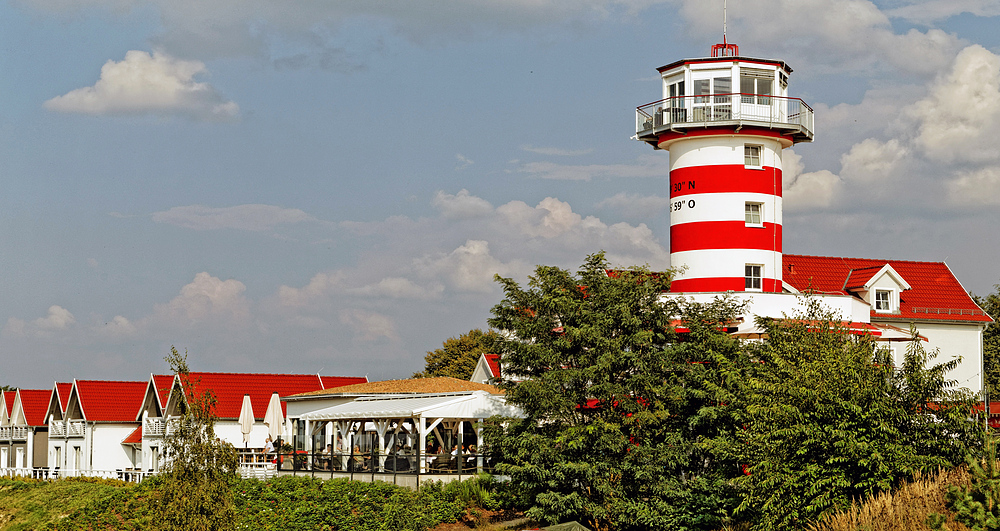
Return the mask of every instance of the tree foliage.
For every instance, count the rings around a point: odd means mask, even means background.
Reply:
[[[524,289],[511,279],[498,278],[506,298],[494,308],[490,325],[502,333],[496,338],[505,366],[525,380],[502,383],[508,402],[520,406],[527,418],[493,423],[487,428],[486,441],[502,463],[497,468],[520,486],[530,517],[552,523],[576,518],[597,529],[717,529],[737,502],[731,480],[739,471],[732,452],[733,436],[739,421],[730,405],[739,382],[728,380],[720,365],[736,372],[750,361],[741,357],[736,342],[714,326],[732,312],[729,304],[687,309],[693,345],[678,345],[671,324],[679,308],[661,299],[669,277],[639,267],[607,274],[609,265],[601,253],[589,257],[576,275],[560,268],[539,266]]]
[[[901,367],[895,368],[889,350],[878,347],[870,336],[852,334],[813,301],[807,301],[808,312],[796,319],[763,319],[758,323],[766,332],[768,340],[748,346],[759,363],[749,376],[744,406],[750,421],[741,437],[743,458],[750,474],[740,480],[744,497],[739,510],[741,518],[752,521],[754,529],[793,529],[830,511],[889,489],[916,471],[926,472],[959,464],[983,439],[979,424],[971,419],[976,400],[971,393],[955,390],[944,375],[958,364],[957,360],[928,367],[935,354],[925,352],[915,334]]]
[[[590,256],[576,274],[556,267],[538,266],[524,288],[511,279],[498,278],[506,297],[493,308],[489,325],[500,332],[494,341],[504,363],[521,381],[502,381],[508,402],[523,409],[524,419],[491,419],[484,434],[499,472],[510,476],[532,518],[549,523],[577,519],[596,529],[635,530],[669,529],[712,530],[739,523],[755,529],[794,529],[859,499],[887,490],[916,473],[957,465],[981,443],[982,427],[973,417],[975,395],[954,389],[946,375],[958,362],[936,364],[915,335],[900,367],[894,367],[891,355],[870,337],[852,334],[813,299],[803,298],[807,310],[801,315],[757,322],[764,332],[760,341],[737,340],[727,333],[735,316],[746,312],[724,297],[706,305],[663,295],[669,277],[639,268],[611,272],[602,253]]]
[[[163,471],[159,474],[151,502],[157,517],[153,520],[158,529],[208,531],[232,529],[235,513],[230,485],[238,476],[238,459],[233,446],[218,439],[214,430],[216,397],[211,391],[198,389],[198,382],[192,379],[187,363],[187,354],[181,354],[172,346],[170,353],[165,359],[173,372],[179,376],[185,390],[185,399],[180,401],[182,415],[171,424],[172,431],[165,439],[165,449],[168,461]]]
[[[987,391],[992,401],[1000,396],[1000,283],[994,286],[995,291],[985,297],[973,296],[974,300],[995,322],[988,324],[983,334],[983,347],[984,375]]]
[[[427,353],[425,357],[425,370],[414,374],[414,378],[444,376],[467,380],[471,378],[482,353],[492,354],[491,346],[496,335],[493,331],[484,332],[479,329],[474,329],[457,337],[450,338],[443,342],[443,347]]]

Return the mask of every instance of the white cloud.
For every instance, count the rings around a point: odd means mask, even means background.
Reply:
[[[201,205],[174,207],[166,211],[157,212],[152,215],[153,221],[198,230],[233,229],[255,231],[265,231],[281,224],[291,224],[313,220],[310,216],[301,210],[261,204],[246,204],[232,207],[214,208]]]
[[[353,331],[355,341],[368,343],[386,339],[394,342],[399,340],[393,320],[387,316],[378,313],[360,309],[344,309],[339,314],[341,324],[349,326]]]
[[[192,282],[182,287],[180,294],[172,299],[169,303],[156,305],[148,324],[186,327],[195,326],[210,326],[214,324],[243,325],[247,324],[251,311],[251,303],[243,294],[247,287],[241,282],[232,278],[224,281],[205,272],[197,274]]]
[[[996,148],[996,139],[1000,129],[1000,58],[977,44],[966,48],[958,54],[950,71],[933,85],[928,96],[911,107],[908,113],[919,122],[919,134],[916,141],[927,158],[942,161],[982,161],[1000,159],[1000,152]]]
[[[461,154],[456,154],[455,157],[459,164],[456,166],[456,170],[464,169],[474,164],[475,162]]]
[[[488,293],[495,289],[494,274],[506,275],[523,268],[523,263],[505,264],[491,255],[488,242],[480,240],[468,240],[465,244],[448,253],[414,260],[415,267],[423,276],[442,277],[457,291]]]
[[[441,298],[444,289],[442,285],[435,283],[427,287],[416,284],[407,278],[397,277],[385,278],[374,284],[348,290],[351,294],[369,297],[378,297],[408,299],[420,299],[424,300]]]
[[[905,19],[915,23],[928,24],[947,19],[956,15],[967,13],[983,17],[991,17],[1000,15],[1000,3],[995,0],[908,0],[906,5],[888,10],[887,14],[891,17]]]
[[[75,317],[67,310],[57,305],[53,305],[48,309],[48,313],[46,317],[36,319],[32,324],[39,330],[64,330],[75,323]]]
[[[900,164],[908,154],[908,149],[897,139],[891,139],[885,142],[872,138],[868,138],[854,145],[849,152],[841,157],[841,175],[844,179],[864,184],[870,191],[873,183],[891,179]]]
[[[669,168],[668,157],[645,155],[639,157],[638,164],[588,165],[566,165],[549,162],[531,162],[522,164],[516,171],[520,173],[524,173],[534,178],[561,180],[576,180],[589,181],[596,178],[649,177],[663,177],[669,175]]]
[[[513,201],[498,207],[497,212],[504,217],[509,225],[530,237],[554,238],[563,234],[584,222],[582,216],[574,212],[569,204],[548,196],[535,207],[531,207],[522,201]],[[588,217],[587,223],[600,223],[596,218]]]
[[[296,288],[282,285],[278,291],[278,298],[281,306],[294,307],[301,307],[326,297],[337,288],[341,286],[344,282],[346,274],[342,271],[318,273],[312,277],[308,285],[302,288]]]
[[[529,145],[524,145],[520,149],[534,153],[551,156],[579,156],[589,154],[593,149],[572,150],[550,147],[536,147]]]
[[[766,43],[787,60],[809,62],[812,70],[869,72],[876,72],[878,65],[890,66],[898,71],[926,75],[935,73],[946,64],[963,43],[956,37],[938,30],[922,32],[914,30],[902,35],[893,33],[889,17],[868,0],[748,0],[730,4],[728,11],[730,31],[744,43]],[[716,35],[722,15],[722,4],[697,0],[678,0],[682,16],[687,22],[687,30],[691,36]]]
[[[963,206],[1000,206],[1000,167],[992,166],[973,171],[960,173],[958,177],[947,184],[948,197],[951,203]]]
[[[48,308],[46,316],[38,318],[30,322],[14,317],[9,318],[3,330],[4,335],[11,336],[24,336],[29,335],[38,337],[45,336],[55,332],[67,331],[77,321],[72,313],[59,305],[53,305]]]
[[[100,78],[94,86],[76,89],[64,95],[55,97],[45,102],[45,107],[52,111],[98,115],[133,115],[137,114],[182,115],[201,120],[228,120],[239,116],[239,108],[237,104],[224,98],[210,84],[194,81],[195,76],[207,74],[207,70],[202,62],[181,60],[159,52],[150,53],[133,50],[126,53],[124,60],[117,62],[110,60],[101,68]]]
[[[443,191],[438,191],[435,195],[432,201],[432,205],[447,219],[467,219],[481,217],[490,214],[493,210],[493,206],[487,201],[479,197],[471,195],[468,190],[462,189],[456,195],[448,194]]]
[[[120,315],[117,315],[109,321],[95,327],[95,331],[101,335],[112,338],[119,338],[132,337],[138,332],[138,328],[126,318]]]

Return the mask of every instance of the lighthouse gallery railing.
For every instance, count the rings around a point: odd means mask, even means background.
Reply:
[[[638,107],[636,111],[636,132],[640,135],[662,128],[686,127],[716,123],[746,122],[771,126],[799,126],[811,135],[813,131],[814,110],[800,99],[766,95],[732,93],[694,96],[681,96],[664,99]]]

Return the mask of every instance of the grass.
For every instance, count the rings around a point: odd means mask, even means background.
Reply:
[[[0,480],[0,530],[13,531],[44,529],[50,523],[56,523],[70,514],[90,504],[113,494],[123,488],[130,488],[128,484],[113,480],[68,479],[49,482],[37,480]]]
[[[972,478],[965,467],[942,471],[932,477],[918,477],[913,481],[902,485],[898,488],[861,503],[856,503],[846,510],[828,516],[807,528],[810,531],[925,531],[929,529],[926,523],[929,515],[933,513],[948,515],[947,526],[950,531],[969,531],[969,528],[953,520],[951,511],[946,508],[944,495],[949,485],[968,486]]]

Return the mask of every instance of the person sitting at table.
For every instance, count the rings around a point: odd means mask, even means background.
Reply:
[[[332,449],[332,444],[328,444],[320,453],[317,459],[318,464],[320,469],[326,470],[330,469],[330,465]]]
[[[367,466],[366,466],[364,457],[361,452],[360,447],[356,445],[353,450],[353,454],[349,463],[349,467],[348,467],[350,471],[364,471],[368,470]]]
[[[463,465],[467,469],[476,469],[477,450],[475,445],[469,445],[468,450],[468,455]]]

